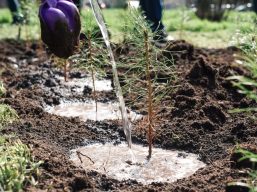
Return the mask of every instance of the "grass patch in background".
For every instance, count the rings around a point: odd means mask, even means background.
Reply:
[[[11,23],[12,18],[10,13],[8,9],[0,9],[0,25],[5,24],[7,24]]]
[[[255,17],[256,19],[256,14],[253,12],[241,12],[231,11],[227,13],[227,17],[223,20],[220,22],[214,22],[206,20],[202,20],[197,17],[194,13],[193,11],[189,10],[177,9],[179,10],[169,10],[164,12],[163,20],[166,25],[168,31],[176,31],[180,30],[181,22],[183,19],[184,25],[183,30],[193,32],[213,32],[221,30],[234,30],[240,27],[242,28],[246,27],[247,28],[253,24],[252,22]]]
[[[256,14],[252,12],[240,12],[232,11],[227,13],[227,18],[220,22],[212,22],[205,20],[201,20],[195,16],[192,10],[184,9],[177,9],[175,10],[165,10],[164,12],[163,21],[169,33],[177,39],[181,37],[186,40],[195,45],[203,47],[224,47],[228,46],[231,39],[235,31],[240,26],[247,29],[253,25],[253,18],[256,18]],[[104,9],[103,12],[106,22],[112,35],[112,41],[117,42],[121,41],[123,39],[122,34],[122,29],[125,21],[122,19],[125,11],[124,9]],[[16,38],[18,33],[18,26],[11,25],[11,15],[8,9],[0,9],[0,39],[7,38]],[[37,16],[37,8],[34,8],[35,12],[31,23],[28,27],[28,31],[30,31],[30,38],[35,39],[40,38],[40,33],[39,24]],[[87,10],[85,8],[82,13],[82,17],[84,17]],[[21,38],[25,38],[24,30],[22,30]],[[86,29],[86,22],[82,24]],[[82,23],[86,21],[82,19]]]
[[[254,23],[257,18],[256,14],[253,12],[240,12],[232,11],[228,12],[226,18],[220,22],[213,22],[206,20],[201,20],[195,15],[193,11],[189,10],[177,9],[179,10],[173,10],[165,11],[163,19],[165,25],[170,34],[177,39],[181,38],[197,46],[201,47],[214,48],[227,47],[230,43],[231,40],[234,35],[235,31],[239,28],[246,30],[250,29]]]

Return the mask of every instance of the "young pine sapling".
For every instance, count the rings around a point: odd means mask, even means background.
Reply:
[[[172,89],[171,82],[174,77],[173,68],[173,63],[162,55],[162,50],[154,46],[152,40],[154,35],[157,34],[152,33],[149,26],[141,15],[141,13],[131,8],[128,12],[126,16],[124,31],[124,43],[128,48],[131,55],[129,59],[120,59],[120,70],[125,71],[125,74],[123,78],[123,88],[127,95],[127,99],[131,101],[131,105],[136,106],[146,111],[147,115],[142,124],[146,129],[149,148],[148,153],[148,159],[152,158],[152,150],[155,133],[156,124],[157,126],[158,113],[161,109],[160,103],[163,97],[169,93]]]
[[[247,31],[243,30],[239,30],[236,34],[234,38],[235,40],[234,44],[240,48],[241,52],[241,56],[238,58],[242,60],[243,67],[250,73],[247,77],[242,75],[235,75],[228,78],[228,80],[231,80],[234,86],[237,87],[239,92],[243,94],[249,99],[254,101],[254,105],[244,108],[233,109],[229,111],[235,113],[241,112],[239,113],[243,112],[249,114],[256,120],[256,115],[257,109],[256,105],[257,101],[257,33],[256,35],[257,25],[255,24],[256,20],[256,17],[253,21],[253,25]],[[257,155],[247,150],[237,148],[234,154],[238,154],[242,157],[239,159],[239,163],[245,160],[252,164],[252,169],[249,173],[249,178],[247,182],[232,182],[227,184],[227,191],[238,191],[243,188],[245,191],[256,192],[257,190],[257,183],[256,185],[257,177],[256,165],[257,161]]]
[[[242,52],[241,56],[238,58],[242,60],[243,66],[247,71],[249,71],[250,76],[235,75],[228,78],[228,80],[232,80],[233,85],[238,88],[238,91],[243,94],[248,98],[257,102],[257,79],[256,81],[257,75],[257,33],[256,35],[257,25],[253,25],[248,31],[244,31],[237,33],[238,37],[234,37],[237,42],[239,38],[241,40],[235,44],[239,47]],[[253,107],[251,107],[236,109],[231,110],[231,112],[246,112],[248,113],[257,112],[257,107],[251,106]]]
[[[101,33],[98,28],[96,22],[94,22],[94,20],[93,15],[91,11],[87,11],[84,15],[82,15],[85,20],[85,22],[86,26],[84,27],[86,30],[82,32],[86,35],[81,43],[80,48],[81,48],[79,53],[71,57],[71,60],[75,63],[75,67],[81,69],[86,72],[90,72],[89,73],[92,79],[93,91],[93,97],[95,102],[96,110],[96,116],[97,114],[97,102],[96,81],[96,76],[100,77],[100,78],[106,75],[104,71],[104,66],[105,66],[109,63],[107,56],[108,55],[104,47],[103,46],[103,41]]]

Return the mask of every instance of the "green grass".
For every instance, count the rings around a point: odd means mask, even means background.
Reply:
[[[256,166],[257,158],[257,154],[241,148],[237,148],[235,152],[236,153],[237,153],[243,156],[237,161],[240,162],[244,160],[247,160],[251,162],[252,162],[252,170],[248,172],[249,176],[248,181],[248,183],[247,183],[250,190],[249,192],[257,192],[257,183],[256,185],[257,177],[257,173]]]
[[[220,22],[211,22],[207,20],[201,20],[195,16],[193,12],[187,10],[183,12],[183,8],[179,10],[173,10],[164,12],[164,18],[163,16],[164,23],[171,35],[178,39],[182,38],[193,44],[197,46],[204,47],[226,47],[229,45],[231,40],[235,33],[238,28],[242,28],[246,30],[253,25],[253,20],[257,18],[255,13],[251,12],[238,12],[232,11],[228,13],[226,19]]]
[[[248,71],[250,75],[247,76],[235,75],[234,76],[227,78],[232,81],[233,85],[237,88],[240,93],[244,94],[247,98],[256,102],[257,102],[257,79],[256,81],[257,75],[257,36],[256,32],[257,28],[257,23],[256,25],[252,25],[248,30],[244,29],[240,29],[237,33],[234,39],[234,41],[235,45],[239,47],[242,51],[242,55],[241,53],[240,58],[242,60],[243,64],[242,66]],[[252,107],[240,109],[234,109],[230,111],[233,112],[249,112],[247,113],[253,112],[256,119],[256,114],[257,108],[256,106],[252,106]]]
[[[0,97],[2,97],[5,93],[6,91],[4,87],[2,82],[0,80]]]
[[[240,12],[232,11],[227,13],[227,15],[226,19],[225,19],[220,22],[213,22],[206,20],[202,20],[198,18],[197,17],[192,11],[188,10],[183,11],[183,9],[179,9],[177,10],[166,11],[165,10],[163,19],[168,31],[177,31],[181,29],[181,21],[183,24],[183,30],[193,32],[215,32],[221,30],[234,30],[240,26],[244,25],[246,27],[253,24],[251,21],[254,18],[256,18],[256,14],[252,12]]]
[[[11,15],[8,9],[1,9],[0,12],[0,23],[3,24],[7,24],[11,23],[11,18],[12,20]]]
[[[25,186],[30,185],[36,185],[36,180],[35,180],[38,175],[38,168],[41,162],[35,162],[31,156],[29,148],[25,145],[19,140],[10,135],[0,135],[0,191],[13,191],[15,192],[22,191]],[[16,111],[9,106],[4,104],[0,104],[0,130],[4,128],[8,124],[13,122],[17,120],[18,118]],[[5,91],[4,86],[0,80],[0,97],[4,95]]]
[[[198,46],[207,47],[224,47],[228,46],[231,39],[235,32],[239,27],[247,29],[253,24],[252,20],[257,16],[252,12],[238,12],[232,11],[228,13],[226,19],[221,22],[211,22],[206,20],[202,20],[198,19],[192,11],[180,9],[174,10],[165,10],[164,12],[163,21],[169,33],[177,39],[182,38]],[[119,42],[123,39],[122,28],[125,25],[124,16],[125,9],[104,9],[103,12],[105,18],[112,36],[112,40],[115,42]],[[18,27],[16,26],[10,25],[11,19],[10,12],[6,9],[0,9],[0,39],[7,38],[16,38],[18,33]],[[27,26],[27,34],[25,29],[22,30],[22,38],[27,38],[38,39],[40,36],[40,31],[37,16],[36,10],[33,14],[32,25]],[[87,24],[84,19],[82,19],[83,25],[86,29]],[[86,16],[88,11],[84,10],[82,18]],[[94,20],[93,16],[91,20]]]
[[[239,29],[234,38],[234,43],[237,47],[241,49],[241,53],[240,58],[243,62],[241,66],[242,66],[249,72],[248,76],[235,75],[228,78],[228,80],[231,80],[233,84],[238,90],[239,93],[245,94],[248,99],[255,101],[255,105],[257,101],[257,70],[257,36],[256,32],[257,28],[257,24],[256,24],[246,28],[243,27]],[[252,162],[253,170],[249,172],[248,186],[251,192],[257,192],[257,184],[256,186],[257,176],[256,166],[257,158],[257,154],[251,152],[243,149],[237,148],[236,153],[237,153],[243,156],[239,160],[239,162],[244,160],[248,160]],[[256,114],[257,110],[256,105],[246,108],[240,108],[231,110],[228,112],[235,113],[246,113],[256,121]]]
[[[0,104],[0,130],[5,126],[8,124],[12,123],[18,119],[18,115],[17,115],[16,111],[9,106],[4,104]]]
[[[43,162],[35,162],[32,157],[29,149],[26,145],[22,144],[20,140],[5,136],[0,136],[0,191],[13,191],[15,192],[22,191],[23,187],[30,185],[36,185],[36,180],[35,180],[39,173],[39,165]]]
[[[16,111],[9,106],[5,104],[0,104],[0,130],[6,125],[10,123],[12,123],[18,119],[18,115],[17,115]],[[0,80],[0,98],[5,95],[6,89],[4,87],[2,82]]]

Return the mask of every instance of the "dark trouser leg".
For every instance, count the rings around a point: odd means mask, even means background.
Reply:
[[[18,12],[19,8],[19,4],[18,0],[8,0],[7,3],[8,1],[9,10],[10,8],[11,12],[15,12],[14,13]]]
[[[8,3],[9,8],[12,13],[13,21],[13,23],[18,23],[20,20],[20,16],[18,15],[20,4],[19,6],[19,1],[17,0],[9,0],[7,1]]]
[[[257,0],[253,0],[253,10],[257,15]]]
[[[163,30],[164,28],[164,26],[161,20],[162,20],[162,7],[161,0],[140,0],[140,4],[141,8],[143,11],[147,19],[151,24],[151,27],[152,31]]]

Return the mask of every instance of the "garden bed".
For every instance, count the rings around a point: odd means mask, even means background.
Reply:
[[[237,143],[252,146],[256,146],[257,129],[255,121],[243,114],[229,114],[228,110],[240,107],[246,107],[256,105],[238,92],[226,78],[234,74],[247,74],[239,65],[235,56],[239,51],[233,47],[225,49],[211,49],[197,48],[183,41],[172,41],[167,48],[168,52],[163,52],[168,58],[173,59],[177,78],[174,84],[173,92],[166,96],[160,105],[167,106],[160,113],[159,123],[154,142],[156,147],[169,150],[179,150],[195,154],[207,165],[188,177],[169,183],[155,183],[144,185],[134,180],[119,181],[109,177],[105,174],[94,171],[86,171],[81,167],[74,164],[70,159],[71,150],[88,144],[99,143],[110,143],[120,144],[126,140],[121,126],[121,122],[117,119],[99,121],[87,120],[76,117],[65,117],[48,113],[46,108],[50,106],[57,106],[64,102],[86,102],[93,99],[91,86],[86,86],[82,89],[71,83],[66,85],[60,78],[62,72],[54,67],[38,43],[31,43],[25,48],[25,43],[12,40],[0,40],[0,65],[1,77],[7,90],[6,96],[0,101],[13,107],[17,112],[20,118],[19,122],[2,129],[1,134],[10,134],[15,133],[22,142],[29,145],[35,158],[44,162],[41,166],[41,175],[36,186],[31,186],[26,190],[48,189],[54,191],[90,191],[94,190],[99,191],[142,191],[146,190],[153,191],[224,191],[227,182],[244,177],[248,177],[247,173],[234,167],[230,159],[232,151]],[[97,92],[98,101],[103,103],[118,102],[112,89]],[[132,133],[132,141],[137,144],[146,145],[147,141],[144,132],[135,127]],[[116,45],[116,60],[127,55],[134,57],[130,50],[130,45]],[[70,81],[81,79],[86,75],[82,72],[74,70],[69,75]],[[140,106],[145,103],[139,103],[131,108],[138,113],[142,113]],[[121,70],[119,75],[123,75]]]

